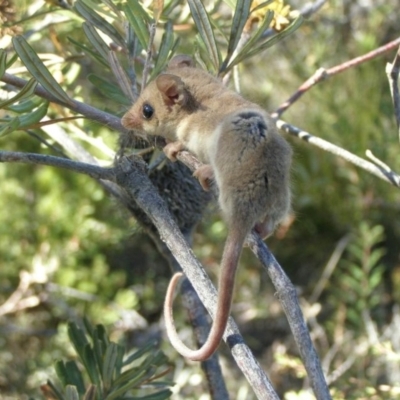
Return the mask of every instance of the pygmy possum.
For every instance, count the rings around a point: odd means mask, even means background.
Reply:
[[[289,212],[291,195],[289,181],[292,151],[285,139],[278,133],[275,123],[266,111],[223,85],[221,81],[204,71],[195,67],[192,58],[179,54],[170,61],[167,70],[147,85],[136,102],[124,116],[121,122],[126,128],[140,130],[147,134],[163,136],[169,142],[163,149],[170,160],[176,161],[177,152],[186,149],[195,154],[204,165],[194,173],[205,190],[209,190],[209,181],[215,181],[218,191],[218,202],[228,229],[228,233],[221,261],[216,312],[208,338],[201,348],[194,350],[187,347],[179,337],[174,324],[172,308],[174,290],[183,273],[177,273],[172,277],[167,292],[164,308],[167,335],[175,349],[186,358],[201,361],[207,359],[216,351],[224,334],[231,308],[236,273],[240,256],[247,234],[253,229],[264,238],[272,234],[275,228]]]

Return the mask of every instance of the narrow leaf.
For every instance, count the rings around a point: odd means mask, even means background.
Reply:
[[[66,388],[66,400],[79,400],[79,395],[76,387],[72,385],[68,385]]]
[[[126,366],[130,364],[141,357],[145,354],[151,351],[154,351],[156,345],[154,341],[151,341],[143,346],[134,353],[127,358],[124,362],[123,365]]]
[[[130,106],[131,102],[117,86],[111,83],[107,80],[101,77],[94,74],[88,75],[88,80],[106,97],[123,105]]]
[[[201,0],[188,0],[188,2],[191,12],[192,17],[195,23],[199,33],[206,47],[208,53],[212,61],[215,70],[219,69],[220,60],[220,56],[218,48],[215,39],[213,30],[210,21],[208,14]]]
[[[67,361],[65,364],[65,369],[67,374],[68,380],[68,384],[74,385],[77,389],[80,394],[84,394],[85,392],[85,387],[82,375],[75,361]]]
[[[107,60],[108,56],[109,47],[104,41],[98,33],[94,26],[88,23],[89,22],[84,22],[82,26],[85,33],[89,41],[96,50],[105,61]]]
[[[16,51],[26,67],[36,80],[51,94],[59,100],[69,104],[71,103],[70,98],[50,73],[41,60],[25,39],[21,36],[15,36],[12,40],[15,51]]]
[[[124,12],[126,17],[139,41],[142,48],[146,49],[149,39],[149,33],[148,28],[146,23],[147,19],[141,18],[141,12],[140,10],[144,11],[136,0],[128,0],[127,3],[122,5],[122,9]]]
[[[13,97],[2,102],[0,102],[0,109],[7,107],[9,105],[28,97],[31,97],[34,93],[37,84],[36,80],[33,78],[28,81],[20,91],[14,96]]]
[[[9,134],[18,129],[21,123],[19,117],[15,117],[5,124],[4,125],[0,125],[0,138]]]
[[[236,6],[231,27],[226,57],[221,67],[221,70],[224,70],[233,54],[238,44],[245,25],[248,19],[250,12],[250,8],[253,0],[237,0]]]
[[[78,42],[72,38],[68,37],[68,40],[84,52],[88,54],[92,57],[97,61],[103,65],[103,66],[108,67],[108,65],[106,61],[96,52],[86,46],[81,43]]]
[[[8,106],[7,109],[16,113],[26,113],[39,106],[43,101],[41,98],[35,96],[35,97],[23,100],[19,104],[13,105]]]
[[[165,29],[162,38],[158,54],[155,65],[152,72],[152,77],[156,77],[164,67],[168,59],[168,57],[174,45],[173,25],[169,20],[165,26]]]
[[[136,101],[136,97],[132,89],[131,81],[123,68],[120,63],[119,60],[114,51],[109,51],[108,56],[109,63],[111,68],[120,88],[127,98],[132,102]]]
[[[274,16],[274,11],[268,10],[265,15],[263,20],[256,31],[239,52],[232,62],[229,64],[229,68],[237,64],[242,61],[246,58],[248,58],[248,54],[254,47],[255,43],[259,40],[261,36],[270,25],[272,21]]]
[[[28,114],[25,114],[19,117],[21,123],[20,128],[28,128],[40,121],[47,113],[49,103],[47,102],[43,102],[37,109],[32,112]]]
[[[3,77],[4,74],[6,70],[7,56],[7,55],[4,49],[0,49],[0,78]]]
[[[75,2],[73,7],[77,13],[81,15],[85,20],[89,22],[103,32],[118,44],[123,47],[125,46],[124,40],[120,33],[108,22],[91,8],[89,7],[80,0]]]
[[[114,375],[115,367],[118,355],[118,348],[119,346],[115,343],[111,342],[107,348],[104,360],[102,372],[103,382],[104,387],[107,392],[110,388],[113,380]]]
[[[83,353],[84,357],[82,361],[84,362],[85,368],[87,372],[92,383],[98,387],[100,387],[101,379],[100,380],[100,375],[98,371],[96,359],[93,350],[89,344],[87,344],[84,349]]]
[[[78,355],[81,359],[82,361],[83,357],[83,354],[85,346],[89,343],[84,333],[75,323],[71,322],[69,322],[67,330],[69,338],[73,345]]]

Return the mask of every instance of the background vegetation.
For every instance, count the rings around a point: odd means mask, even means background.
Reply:
[[[58,169],[5,163],[0,165],[1,188],[0,209],[0,399],[40,398],[39,386],[54,374],[54,360],[72,358],[75,354],[67,339],[67,322],[86,316],[91,322],[105,325],[113,340],[123,342],[131,350],[151,338],[159,339],[161,347],[175,364],[168,378],[176,383],[174,399],[207,399],[199,364],[188,364],[172,350],[162,331],[161,310],[170,271],[148,238],[122,208],[109,197],[97,183],[87,177]],[[399,295],[400,291],[400,193],[398,189],[344,161],[296,139],[289,138],[295,152],[293,171],[294,219],[270,240],[270,247],[298,289],[303,308],[335,399],[394,399],[400,395]],[[240,86],[243,94],[273,111],[321,66],[330,67],[367,52],[399,36],[400,11],[395,0],[373,2],[334,0],[329,2],[284,41],[239,65]],[[400,171],[399,142],[385,67],[395,57],[393,52],[338,75],[314,88],[288,110],[284,119],[362,157],[369,148],[396,171]],[[130,105],[117,92],[111,101],[100,89],[111,75],[98,57],[91,57],[81,48],[88,45],[82,26],[82,18],[63,3],[12,0],[0,2],[2,20],[0,48],[9,49],[12,35],[22,33],[71,97],[117,115],[122,115]],[[239,274],[233,312],[246,339],[282,396],[289,399],[305,396],[305,374],[284,316],[270,284],[250,253],[245,252]],[[118,135],[107,127],[84,119],[62,120],[74,114],[52,103],[47,110],[48,119],[62,119],[56,124],[15,131],[0,137],[1,150],[34,152],[59,155],[63,151],[57,143],[57,135],[65,134],[79,142],[105,165],[110,164],[118,147]],[[211,208],[194,235],[194,249],[215,280],[226,232],[215,209]],[[196,33],[185,1],[167,0],[155,39],[159,45],[167,16],[173,22],[175,37],[179,37],[178,53],[192,53]],[[228,387],[236,399],[253,399],[253,395],[222,346],[221,356]],[[214,20],[223,28],[231,23],[231,9],[224,2],[205,2]],[[7,72],[27,77],[21,64],[16,61]],[[123,21],[113,20],[117,32],[124,32]],[[301,9],[305,2],[292,0],[291,9]],[[0,88],[0,99],[6,99],[10,93]],[[0,110],[0,117],[5,118],[11,110]],[[153,2],[143,2],[151,11]],[[182,335],[191,336],[188,326]]]

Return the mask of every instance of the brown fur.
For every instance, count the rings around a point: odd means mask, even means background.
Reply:
[[[222,259],[218,290],[219,294],[216,313],[210,334],[205,344],[199,350],[192,350],[185,346],[179,338],[174,325],[172,311],[173,292],[181,274],[176,274],[170,282],[164,307],[167,333],[174,347],[184,356],[193,360],[205,360],[215,352],[222,338],[230,312],[233,294],[235,276],[242,248],[247,234],[253,228],[264,237],[269,236],[290,209],[289,173],[292,152],[288,144],[278,133],[274,122],[262,108],[223,86],[220,81],[204,71],[193,67],[193,61],[188,56],[176,56],[171,61],[165,74],[161,74],[147,86],[137,101],[121,120],[126,128],[142,130],[148,134],[165,136],[171,143],[164,149],[169,158],[175,160],[177,151],[186,148],[195,154],[207,166],[195,172],[203,186],[207,188],[206,180],[214,175],[219,193],[219,204],[229,230]]]

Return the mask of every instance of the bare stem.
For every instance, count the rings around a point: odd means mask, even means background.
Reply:
[[[320,68],[308,79],[301,85],[293,95],[278,107],[276,111],[271,116],[276,119],[280,117],[288,108],[316,84],[348,69],[361,64],[377,57],[400,45],[400,38],[398,38],[368,53],[328,69]]]
[[[398,80],[400,69],[400,47],[399,47],[393,62],[392,64],[388,63],[386,67],[386,73],[388,77],[394,109],[395,116],[398,130],[399,142],[400,140],[400,98],[399,91]]]
[[[376,165],[364,159],[359,157],[348,151],[325,140],[312,135],[309,133],[289,124],[282,120],[277,120],[277,127],[285,132],[303,140],[325,151],[340,157],[360,168],[361,168],[400,189],[400,176],[388,167],[384,168],[380,165]]]

